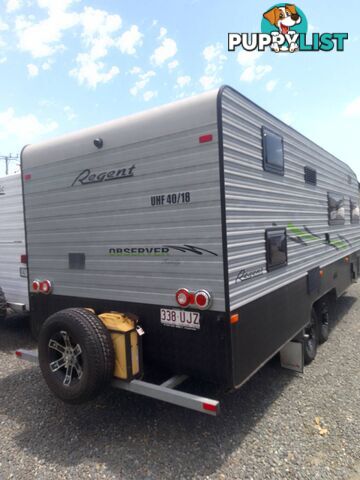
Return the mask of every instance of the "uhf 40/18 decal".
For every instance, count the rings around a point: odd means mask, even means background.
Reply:
[[[108,254],[112,256],[166,256],[170,254],[171,250],[176,251],[183,253],[189,253],[199,255],[208,255],[218,256],[218,254],[214,252],[207,249],[195,246],[189,245],[161,245],[163,246],[139,247],[115,247],[109,248]]]

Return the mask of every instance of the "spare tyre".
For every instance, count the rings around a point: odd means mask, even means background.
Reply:
[[[0,321],[4,320],[6,318],[7,310],[7,304],[6,300],[5,295],[1,287],[0,288]]]
[[[43,376],[50,390],[60,399],[69,403],[81,403],[92,399],[105,387],[110,383],[114,369],[114,351],[110,334],[101,321],[96,315],[85,309],[79,308],[70,308],[55,313],[46,320],[41,329],[38,342],[39,362]]]

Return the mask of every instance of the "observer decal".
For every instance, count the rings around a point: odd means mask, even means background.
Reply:
[[[314,33],[310,36],[307,35],[308,31],[308,21],[303,11],[297,6],[293,4],[283,3],[278,3],[263,13],[261,25],[261,33],[228,33],[228,51],[235,51],[238,47],[246,51],[252,51],[257,50],[262,52],[269,48],[276,53],[283,52],[289,52],[291,53],[299,51],[308,52],[315,52],[322,51],[326,52],[335,51],[344,51],[344,46],[345,42],[348,38],[348,33]]]
[[[109,248],[108,254],[111,256],[168,256],[172,252],[176,251],[184,254],[188,253],[196,255],[208,255],[219,256],[214,252],[197,246],[187,245],[163,245],[159,246],[123,247],[115,247]]]

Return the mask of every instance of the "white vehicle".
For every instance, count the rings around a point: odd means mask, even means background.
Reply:
[[[9,311],[22,312],[28,310],[29,304],[28,291],[27,268],[23,207],[23,202],[21,178],[21,174],[16,174],[0,178],[0,320],[4,319]]]
[[[100,319],[116,323],[109,312],[129,313],[145,331],[140,359],[145,365],[214,382],[225,390],[237,389],[280,350],[289,367],[311,362],[315,357],[318,343],[325,342],[329,333],[329,313],[333,302],[359,275],[360,238],[358,181],[354,172],[345,164],[231,88],[224,88],[25,148],[22,153],[26,234],[29,263],[30,300],[32,320],[42,326],[39,341],[39,361],[45,379],[52,391],[65,401],[79,402],[91,397],[110,381],[114,362],[111,342]],[[169,395],[169,387],[179,383],[178,379],[154,387],[136,378],[121,384],[123,388],[188,406],[184,399]],[[218,403],[192,400],[190,408],[217,413]],[[293,362],[289,345],[294,343],[299,359]],[[118,317],[123,326],[129,321]]]

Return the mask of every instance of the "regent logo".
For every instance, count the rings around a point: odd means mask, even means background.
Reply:
[[[99,172],[94,172],[90,169],[86,169],[81,172],[75,179],[72,184],[72,186],[79,185],[85,185],[105,182],[133,177],[136,166],[132,165],[131,167],[126,167],[116,170],[103,171]]]
[[[239,271],[239,272],[236,279],[236,283],[245,281],[256,277],[264,274],[266,269],[263,266],[250,270],[243,269]]]
[[[308,22],[304,13],[297,5],[285,3],[280,3],[273,6],[263,13],[261,25],[261,33],[228,33],[228,51],[234,51],[238,48],[248,51],[252,51],[256,50],[264,52],[267,48],[277,53],[282,52],[313,51],[311,52],[323,51],[327,52],[335,50],[338,51],[343,51],[345,42],[348,38],[348,33],[314,33],[310,36],[307,36],[308,28]]]
[[[112,256],[167,256],[173,251],[184,253],[189,253],[199,255],[204,255],[208,254],[211,255],[218,256],[216,253],[209,250],[203,248],[190,245],[184,245],[180,246],[176,245],[161,245],[163,246],[139,247],[129,247],[113,248],[109,248],[108,254]]]
[[[5,187],[0,185],[0,195],[5,195]]]

